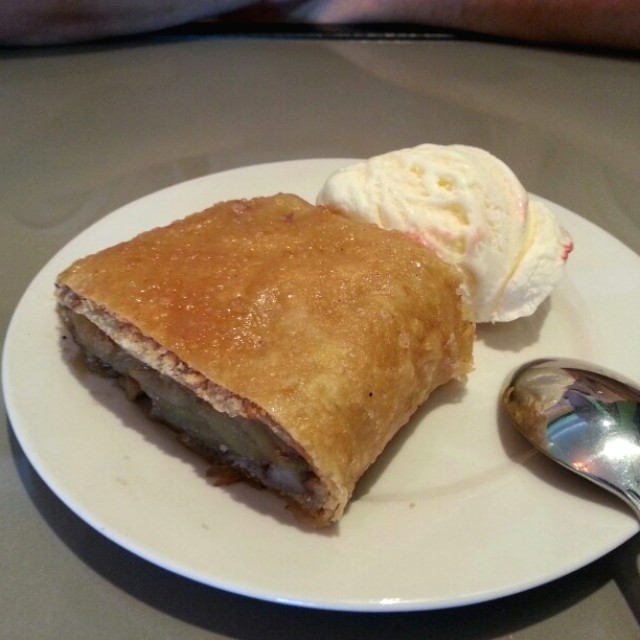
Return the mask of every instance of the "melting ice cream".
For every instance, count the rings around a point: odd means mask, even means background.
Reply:
[[[318,203],[339,209],[349,216],[371,222],[388,229],[396,229],[411,235],[433,251],[443,260],[459,267],[464,275],[464,295],[474,311],[476,322],[508,321],[532,314],[553,289],[561,277],[564,265],[573,246],[570,236],[562,227],[549,207],[541,201],[531,197],[508,166],[487,151],[469,146],[424,144],[416,147],[390,152],[339,170],[329,177],[318,195]]]

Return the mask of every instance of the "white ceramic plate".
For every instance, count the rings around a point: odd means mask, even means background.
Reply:
[[[205,465],[175,444],[171,435],[145,419],[110,382],[86,373],[59,331],[52,292],[55,275],[76,258],[224,199],[290,191],[312,200],[328,174],[348,161],[326,159],[285,162],[238,169],[178,184],[123,207],[90,227],[59,252],[34,279],[18,306],[9,329],[3,357],[3,379],[8,412],[18,440],[38,473],[71,509],[100,532],[132,552],[174,572],[218,588],[276,602],[343,610],[370,611],[432,609],[478,602],[518,592],[571,572],[615,548],[639,529],[634,519],[614,498],[533,453],[501,415],[496,399],[506,374],[525,360],[550,355],[586,358],[640,380],[640,351],[634,307],[640,293],[640,258],[603,231],[561,207],[552,205],[577,244],[564,278],[550,300],[530,319],[480,328],[476,351],[476,369],[462,393],[448,388],[437,391],[364,478],[343,521],[333,531],[317,533],[298,528],[277,497],[242,485],[214,489],[205,476]]]

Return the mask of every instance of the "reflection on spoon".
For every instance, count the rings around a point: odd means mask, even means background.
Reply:
[[[557,462],[606,489],[624,500],[640,520],[640,388],[632,382],[613,373],[578,360],[562,359],[541,359],[525,364],[510,375],[501,394],[504,408],[519,430],[535,447]]]

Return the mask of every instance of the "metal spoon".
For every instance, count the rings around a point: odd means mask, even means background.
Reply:
[[[564,466],[608,490],[626,502],[640,520],[640,388],[634,383],[614,373],[578,360],[562,359],[541,359],[523,365],[508,378],[502,393],[502,401],[506,411],[522,434],[539,450]]]

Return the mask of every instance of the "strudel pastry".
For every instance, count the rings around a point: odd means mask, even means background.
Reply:
[[[320,527],[339,521],[359,479],[434,388],[453,379],[463,379],[471,367],[474,327],[460,298],[458,273],[407,236],[348,219],[326,208],[313,206],[295,196],[281,194],[271,197],[225,202],[77,261],[57,277],[56,288],[59,313],[92,369],[117,378],[131,398],[143,399],[151,413],[178,432],[187,445],[212,462],[281,494],[299,516]]]

